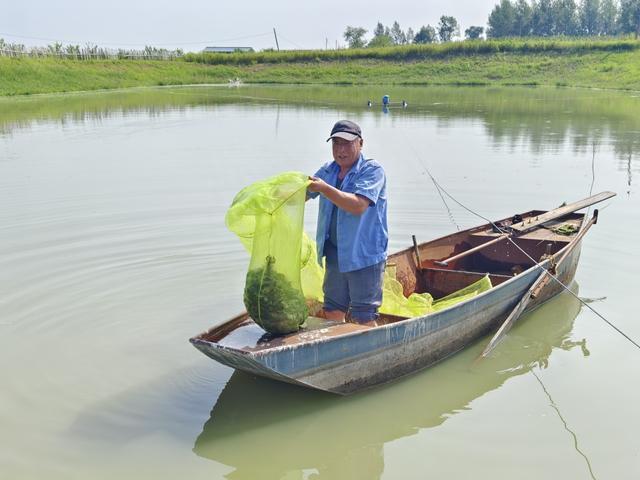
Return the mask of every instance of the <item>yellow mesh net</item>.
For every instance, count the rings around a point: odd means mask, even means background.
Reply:
[[[245,283],[244,302],[248,312],[255,322],[271,334],[283,334],[297,331],[308,315],[307,307],[301,287],[301,250],[306,189],[309,182],[307,175],[296,172],[287,172],[248,186],[237,194],[227,212],[225,220],[228,228],[237,234],[244,246],[252,254]]]
[[[436,300],[428,293],[413,293],[408,298],[404,296],[402,284],[396,279],[393,269],[387,268],[384,274],[382,306],[378,309],[380,313],[410,318],[421,316],[440,310],[473,297],[491,288],[492,285],[488,275],[470,285],[447,296]],[[302,245],[302,287],[305,297],[317,305],[322,303],[323,297],[322,284],[324,276],[324,268],[320,266],[316,260],[317,255],[315,243],[303,232]]]
[[[236,234],[251,256],[245,284],[244,302],[251,317],[263,328],[270,333],[283,334],[298,330],[308,315],[308,305],[321,306],[323,299],[322,285],[324,276],[324,268],[318,264],[316,246],[303,230],[304,208],[309,181],[307,176],[298,172],[287,172],[249,185],[236,195],[225,217],[227,227]],[[427,293],[415,293],[405,298],[402,285],[388,268],[384,275],[383,299],[379,312],[409,318],[420,316],[443,309],[472,297],[492,287],[488,276],[463,289],[436,301]]]

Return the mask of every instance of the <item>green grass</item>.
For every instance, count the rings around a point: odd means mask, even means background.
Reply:
[[[236,76],[246,83],[282,84],[387,85],[539,85],[606,88],[640,90],[640,42],[631,39],[577,40],[567,39],[510,40],[459,42],[439,45],[414,45],[386,48],[326,51],[263,52],[244,54],[187,54],[183,60],[169,61],[104,60],[85,61],[48,58],[0,58],[0,95],[15,95],[92,90],[145,86],[223,83]]]
[[[231,66],[223,66],[213,67],[196,64],[189,64],[183,61],[94,60],[89,61],[73,60],[63,60],[52,58],[14,58],[0,57],[0,95],[13,95],[109,89],[142,86],[175,85],[226,82],[230,78],[240,75],[240,68]]]

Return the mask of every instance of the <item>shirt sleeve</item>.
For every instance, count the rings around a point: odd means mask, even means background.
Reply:
[[[372,205],[375,205],[379,197],[382,192],[386,182],[385,174],[383,168],[379,165],[370,165],[357,177],[354,183],[354,188],[353,193],[366,197]]]

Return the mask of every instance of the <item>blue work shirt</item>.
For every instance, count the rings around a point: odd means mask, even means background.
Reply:
[[[325,197],[321,196],[320,200],[316,239],[318,255],[318,261],[321,265],[326,243],[330,237],[331,219],[334,208],[336,212],[338,263],[339,269],[342,273],[361,269],[379,263],[387,258],[388,235],[387,220],[386,177],[381,165],[374,161],[366,159],[362,154],[343,179],[340,190],[363,196],[371,203],[362,215],[355,215],[337,207]],[[332,186],[336,186],[340,169],[339,165],[335,161],[325,164],[314,175]],[[318,196],[318,192],[307,192],[310,199]]]

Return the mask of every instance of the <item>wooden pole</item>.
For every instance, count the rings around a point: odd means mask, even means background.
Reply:
[[[422,270],[422,264],[421,260],[418,246],[416,238],[416,236],[412,234],[412,238],[415,255],[416,256],[417,268],[418,271]]]
[[[525,222],[511,225],[511,228],[518,234],[523,233],[539,226],[551,220],[559,218],[568,214],[608,199],[616,195],[614,192],[605,191],[584,199],[546,212],[536,217],[531,217]]]
[[[485,357],[499,344],[515,322],[524,311],[531,300],[536,298],[540,293],[542,289],[552,278],[545,269],[537,278],[503,323],[482,353],[480,357]],[[592,218],[580,231],[566,248],[559,260],[555,263],[556,267],[566,259],[573,249],[581,240],[591,226],[597,222],[598,214],[598,210],[595,210]],[[553,265],[553,257],[551,262]]]
[[[274,26],[273,30],[276,44],[277,50],[277,51],[281,51],[279,49],[279,46],[276,30]]]

